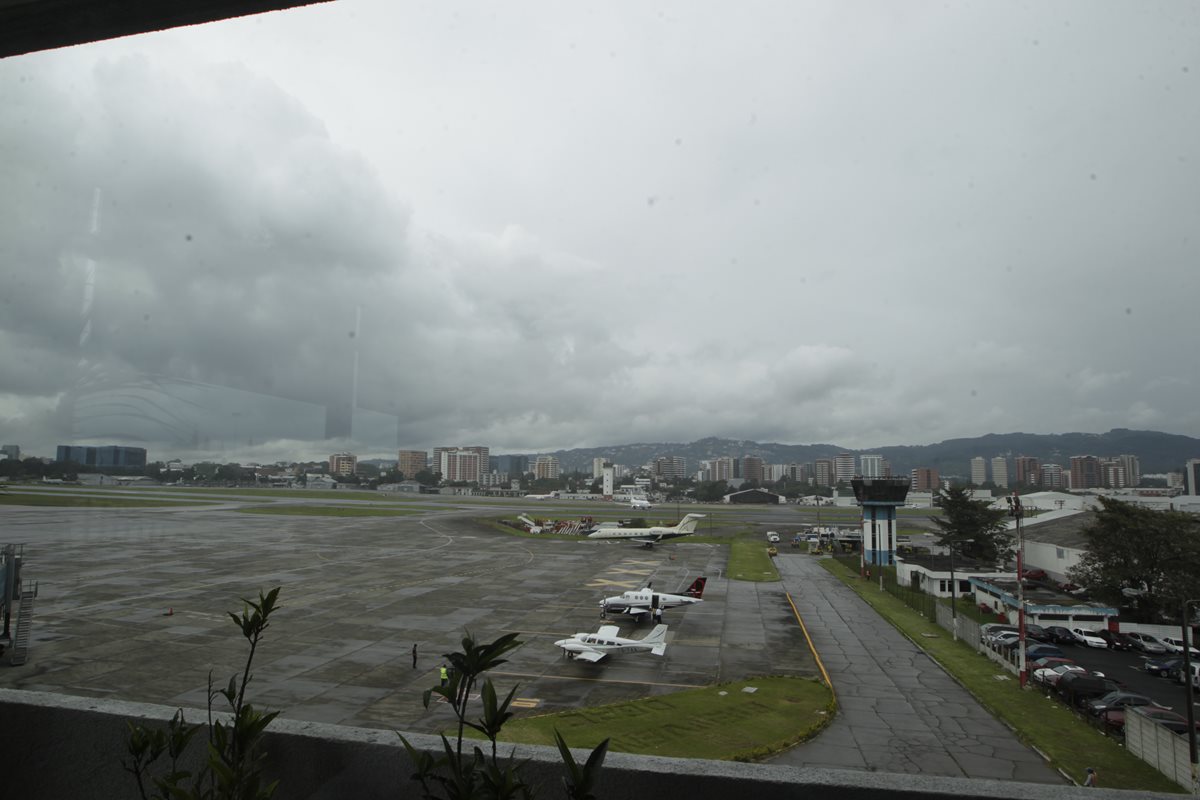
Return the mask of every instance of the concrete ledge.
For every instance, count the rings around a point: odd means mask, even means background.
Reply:
[[[55,797],[105,800],[137,796],[134,780],[121,768],[127,721],[163,726],[174,715],[175,708],[139,703],[0,689],[0,753],[4,754],[1,784],[7,797]],[[732,795],[752,796],[757,800],[790,800],[805,795],[821,798],[986,798],[1024,798],[1030,800],[1056,800],[1075,796],[1125,798],[1131,793],[1021,783],[933,777],[609,754],[597,795],[606,798],[687,797],[691,800],[727,800]],[[275,720],[266,737],[269,776],[281,778],[277,800],[354,798],[360,800],[419,796],[418,786],[408,780],[413,768],[395,732],[282,719]],[[542,797],[557,797],[563,768],[554,748],[519,746],[517,757],[530,759],[526,776],[543,787]],[[414,745],[428,749],[441,748],[437,737],[405,734]],[[205,711],[184,709],[190,723],[204,720]],[[1140,797],[1170,797],[1174,795],[1138,793]],[[199,759],[201,748],[193,745],[193,758]]]

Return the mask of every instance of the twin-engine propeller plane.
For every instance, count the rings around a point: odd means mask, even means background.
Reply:
[[[599,661],[609,655],[645,652],[660,656],[665,653],[667,624],[657,625],[642,641],[618,637],[619,627],[614,625],[601,626],[596,633],[578,632],[573,637],[556,641],[555,645],[561,648],[569,659],[580,659],[594,663]]]
[[[615,528],[603,527],[587,536],[592,539],[622,539],[640,543],[651,549],[655,543],[668,539],[686,536],[694,534],[699,521],[704,518],[704,514],[689,513],[676,525],[671,527],[657,526],[646,528]]]
[[[702,596],[707,578],[701,575],[681,594],[673,594],[653,591],[651,583],[641,590],[627,591],[617,596],[606,598],[600,601],[601,615],[606,617],[609,613],[626,614],[635,617],[636,621],[641,622],[652,616],[660,621],[662,610],[684,605],[702,602]]]

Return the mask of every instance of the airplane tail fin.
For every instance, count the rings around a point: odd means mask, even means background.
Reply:
[[[678,524],[675,529],[677,533],[690,533],[694,532],[700,519],[702,519],[706,516],[702,514],[688,514]]]
[[[658,624],[643,640],[643,642],[652,644],[653,646],[650,652],[654,655],[664,655],[666,647],[666,634],[669,627],[665,624]]]
[[[684,593],[686,596],[693,597],[701,600],[707,579],[705,576],[700,576],[692,583]]]

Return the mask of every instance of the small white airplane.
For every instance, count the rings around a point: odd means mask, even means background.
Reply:
[[[614,625],[601,626],[596,633],[578,632],[573,637],[556,641],[555,645],[563,649],[565,655],[571,659],[580,659],[594,663],[611,654],[623,654],[645,652],[660,656],[665,654],[667,625],[659,624],[644,639],[638,640],[618,637],[619,627]]]
[[[620,595],[604,599],[600,603],[602,616],[612,613],[622,613],[634,616],[639,623],[651,616],[661,619],[661,611],[669,608],[702,602],[702,596],[707,578],[701,575],[680,595],[652,591],[651,584],[640,590],[624,592]]]
[[[646,498],[630,498],[630,508],[635,509],[650,509],[654,507]]]
[[[587,536],[591,539],[623,539],[640,543],[647,547],[653,547],[654,544],[663,540],[685,536],[695,533],[699,520],[705,518],[704,514],[689,513],[676,525],[671,527],[657,526],[646,528],[619,528],[603,527]]]
[[[529,494],[524,496],[524,499],[539,500],[546,500],[557,499],[559,495],[558,491],[553,491],[547,494]]]

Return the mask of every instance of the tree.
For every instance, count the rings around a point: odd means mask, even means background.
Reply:
[[[436,486],[440,481],[441,477],[440,473],[432,471],[428,469],[424,469],[417,472],[414,478],[417,482],[424,486]]]
[[[1011,559],[1014,549],[1013,534],[1006,529],[1005,519],[1007,512],[1003,509],[993,509],[989,501],[972,499],[967,489],[958,486],[938,491],[936,499],[944,514],[931,520],[937,527],[938,545],[953,547],[957,553],[984,563],[1001,564]]]
[[[1070,580],[1088,588],[1091,596],[1114,605],[1129,607],[1140,621],[1159,622],[1165,618],[1177,618],[1183,601],[1196,596],[1196,576],[1200,574],[1200,518],[1183,512],[1150,510],[1130,503],[1100,496],[1101,509],[1096,513],[1094,521],[1082,530],[1088,550],[1068,573]]]

